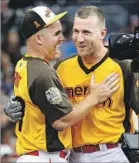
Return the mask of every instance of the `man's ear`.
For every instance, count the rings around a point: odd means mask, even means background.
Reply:
[[[107,29],[105,27],[103,30],[102,28],[101,35],[101,39],[104,40],[104,38],[105,38],[107,33]]]
[[[42,36],[39,34],[37,34],[35,35],[37,44],[42,45]]]

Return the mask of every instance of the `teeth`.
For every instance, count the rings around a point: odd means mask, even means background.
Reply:
[[[80,48],[84,48],[86,46],[79,46]]]

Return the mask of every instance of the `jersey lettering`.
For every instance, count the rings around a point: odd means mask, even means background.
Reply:
[[[89,86],[85,85],[86,86],[79,86],[79,85],[75,87],[66,87],[65,89],[66,93],[70,99],[74,99],[76,97],[86,96],[90,93],[90,89]],[[112,104],[112,100],[113,99],[109,98],[107,100],[102,103],[97,105],[97,107],[106,108],[111,108]]]
[[[69,98],[74,99],[75,97],[86,96],[90,93],[90,89],[89,86],[84,85],[86,86],[81,86],[71,87],[67,87],[65,88],[66,94],[67,94]]]
[[[107,100],[102,103],[96,105],[96,107],[103,108],[111,108],[112,106],[112,100],[113,99],[109,98]]]

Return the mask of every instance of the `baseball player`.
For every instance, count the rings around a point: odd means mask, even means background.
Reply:
[[[24,112],[22,120],[16,123],[16,136],[17,134],[16,150],[18,155],[21,155],[17,161],[17,163],[22,162],[67,162],[69,154],[68,149],[72,149],[72,143],[71,130],[70,126],[76,123],[82,119],[88,112],[91,109],[96,105],[104,101],[119,89],[118,81],[120,76],[115,73],[109,73],[106,78],[102,80],[100,84],[94,84],[94,79],[92,78],[90,86],[90,94],[83,100],[72,108],[72,106],[62,86],[58,76],[53,68],[49,67],[49,61],[54,59],[58,52],[58,48],[63,39],[61,24],[60,25],[59,19],[63,17],[66,13],[66,12],[56,15],[48,8],[43,6],[39,6],[31,9],[26,13],[21,23],[21,30],[24,36],[27,41],[27,52],[23,58],[18,62],[15,69],[14,88],[14,94],[16,95],[17,99],[22,105]],[[17,105],[15,103],[14,107]]]
[[[125,115],[126,117],[126,122],[129,121],[129,113],[131,98],[131,92],[133,92],[133,74],[129,70],[126,65],[125,61],[120,65],[110,58],[106,49],[103,44],[103,40],[106,35],[105,20],[102,12],[97,7],[93,6],[86,6],[79,9],[75,15],[74,23],[73,28],[73,33],[72,37],[78,51],[78,55],[68,59],[64,60],[56,65],[55,67],[63,83],[63,85],[69,98],[70,98],[73,104],[77,104],[87,96],[90,90],[89,87],[89,82],[91,77],[94,76],[94,80],[96,84],[102,81],[109,73],[114,72],[119,74],[120,78],[120,89],[114,94],[104,102],[99,104],[92,108],[87,115],[81,121],[76,124],[72,126],[72,137],[73,149],[70,158],[71,162],[121,162],[128,163],[128,160],[121,149],[120,145],[118,142],[122,135],[125,131],[124,124],[127,130],[129,127],[129,123],[125,123]],[[136,107],[132,107],[137,112],[139,112],[138,108],[136,103]],[[124,92],[127,95],[124,100]],[[123,75],[123,71],[125,72]],[[125,110],[125,106],[127,107]]]

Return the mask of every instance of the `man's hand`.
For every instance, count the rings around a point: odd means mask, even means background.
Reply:
[[[120,79],[119,80],[119,75],[114,73],[112,73],[100,84],[94,84],[94,76],[92,76],[90,85],[91,91],[91,95],[92,93],[93,98],[96,97],[97,104],[100,103],[101,103],[108,99],[112,94],[118,90],[120,86],[119,87],[118,83]]]
[[[21,103],[17,101],[15,96],[11,96],[9,101],[7,105],[4,106],[4,110],[5,114],[11,118],[12,120],[16,122],[21,120],[23,115],[23,111]]]

